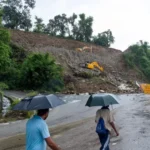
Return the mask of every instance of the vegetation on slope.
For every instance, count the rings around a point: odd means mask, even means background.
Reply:
[[[145,76],[150,80],[150,45],[146,42],[141,41],[138,43],[130,46],[126,52],[124,53],[124,57],[129,67],[134,68],[136,67],[137,68],[141,71],[142,71]]]
[[[62,76],[63,71],[61,67],[59,65],[55,64],[55,60],[48,53],[44,54],[38,53],[28,53],[22,48],[18,47],[14,44],[10,44],[10,36],[9,31],[5,29],[2,27],[0,27],[0,82],[4,83],[0,85],[4,85],[6,84],[11,89],[28,89],[41,90],[58,91],[63,88],[63,74]],[[4,87],[0,87],[1,90]]]

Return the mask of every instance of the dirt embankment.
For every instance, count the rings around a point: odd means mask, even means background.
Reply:
[[[115,92],[119,92],[118,86],[123,83],[127,83],[129,86],[134,87],[135,81],[143,81],[144,79],[142,75],[138,71],[129,69],[126,65],[124,60],[122,51],[110,48],[106,48],[90,44],[72,40],[50,37],[47,35],[27,32],[11,30],[11,42],[19,46],[23,47],[26,51],[43,52],[48,52],[53,55],[56,59],[57,63],[63,66],[65,73],[66,88],[65,91],[70,92],[77,92],[75,93],[84,92],[95,92],[100,91]],[[98,62],[104,69],[104,71],[102,74],[98,69],[92,70],[80,67],[87,62],[92,62],[94,61]],[[84,52],[80,52],[75,50],[77,48],[82,48],[85,46],[92,47],[92,53],[88,50]]]

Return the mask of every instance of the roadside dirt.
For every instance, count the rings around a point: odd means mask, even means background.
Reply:
[[[23,134],[19,135],[17,135],[12,137],[1,139],[0,140],[0,150],[10,150],[8,149],[15,150],[24,150],[25,148],[25,135]],[[57,139],[58,139],[65,133],[76,128],[78,128],[84,125],[85,124],[89,123],[88,122],[93,120],[93,118],[88,118],[90,119],[87,119],[80,121],[72,123],[65,125],[58,126],[53,128],[50,128],[50,132],[53,139],[57,141]]]
[[[76,150],[94,150],[99,149],[100,145],[98,137],[95,132],[95,127],[94,118],[91,118],[81,121],[65,125],[59,126],[55,128],[51,128],[50,131],[53,139],[62,149],[63,150],[71,150],[69,149]],[[24,150],[25,148],[25,135],[21,134],[23,135],[19,135],[5,139],[0,139],[0,150]],[[46,149],[49,150],[49,148]]]

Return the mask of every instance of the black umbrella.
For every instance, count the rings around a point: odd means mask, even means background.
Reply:
[[[19,103],[13,107],[13,110],[35,110],[44,109],[53,108],[66,103],[63,102],[65,101],[63,101],[55,95],[51,94],[49,95],[39,95],[32,97],[26,98],[21,100],[20,103]]]
[[[103,93],[105,94],[94,94],[90,96],[86,104],[86,106],[92,107],[93,106],[106,106],[114,104],[120,104],[116,101],[118,100],[117,96],[113,95],[115,94]]]

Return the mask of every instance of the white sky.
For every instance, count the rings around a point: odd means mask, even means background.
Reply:
[[[59,14],[65,13],[69,16],[75,13],[77,14],[84,13],[88,16],[93,16],[94,20],[93,25],[94,34],[96,34],[104,31],[108,29],[112,31],[115,38],[115,43],[111,46],[114,48],[122,50],[125,50],[128,46],[137,42],[140,40],[144,40],[150,42],[150,0],[36,0],[36,7],[32,12],[33,18],[36,14],[39,17],[43,18],[44,22],[47,23],[49,19],[50,19]]]

